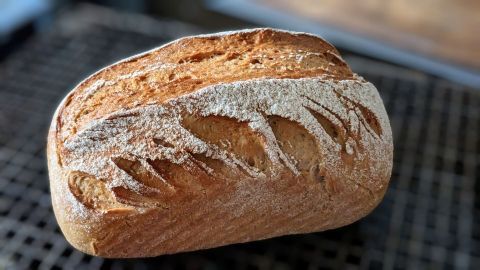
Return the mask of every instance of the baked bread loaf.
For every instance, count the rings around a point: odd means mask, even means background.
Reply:
[[[52,201],[57,220],[67,240],[76,248],[86,253],[106,257],[142,257],[202,249],[284,235],[321,231],[349,224],[368,214],[381,200],[387,188],[391,172],[393,147],[391,129],[381,98],[373,85],[351,71],[334,47],[317,36],[271,29],[248,30],[182,38],[161,47],[106,67],[80,83],[60,104],[54,116],[48,137],[48,161]]]

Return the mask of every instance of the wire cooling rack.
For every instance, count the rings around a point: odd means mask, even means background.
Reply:
[[[383,202],[371,215],[351,225],[331,231],[285,237],[200,251],[147,259],[109,260],[86,255],[75,250],[65,241],[56,223],[51,206],[45,157],[46,134],[53,112],[61,98],[82,78],[106,64],[143,50],[157,46],[177,36],[193,33],[197,30],[180,23],[153,20],[147,17],[121,14],[89,6],[83,6],[63,17],[52,32],[35,36],[0,64],[0,269],[260,269],[480,269],[480,91],[443,81],[418,72],[348,54],[345,57],[354,70],[376,85],[385,103],[393,128],[395,147],[394,168],[390,186]]]

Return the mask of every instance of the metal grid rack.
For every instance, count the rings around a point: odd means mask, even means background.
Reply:
[[[113,61],[160,44],[177,36],[197,31],[182,24],[134,17],[92,7],[83,7],[64,17],[53,32],[34,37],[0,64],[0,269],[229,269],[452,269],[474,269],[480,267],[480,91],[466,88],[413,71],[351,55],[345,57],[355,70],[377,86],[386,105],[393,129],[395,146],[394,168],[390,187],[383,202],[371,215],[349,226],[332,231],[285,237],[200,251],[147,259],[111,260],[88,256],[73,249],[64,239],[53,216],[49,193],[45,156],[46,133],[53,111],[64,94],[86,75]]]

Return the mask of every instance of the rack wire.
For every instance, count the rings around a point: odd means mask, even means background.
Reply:
[[[82,78],[101,67],[114,61],[161,44],[178,36],[200,31],[181,23],[122,14],[90,6],[81,6],[61,19],[53,31],[32,38],[0,64],[0,269],[253,269],[474,269],[480,267],[480,91],[438,79],[419,72],[349,54],[344,56],[354,70],[376,85],[385,103],[392,125],[395,149],[394,168],[390,186],[384,200],[371,215],[351,225],[331,231],[284,237],[199,251],[146,259],[112,260],[89,256],[75,250],[64,239],[55,220],[51,206],[45,157],[46,134],[53,112],[61,98]]]

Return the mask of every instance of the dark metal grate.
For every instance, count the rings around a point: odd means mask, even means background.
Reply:
[[[101,16],[102,10],[86,8],[62,22],[62,26],[48,34],[35,37],[0,64],[0,268],[28,269],[110,269],[146,269],[150,268],[189,269],[421,269],[474,269],[480,266],[480,172],[480,92],[433,78],[424,74],[351,55],[346,57],[353,69],[374,83],[380,91],[390,116],[395,140],[395,162],[391,185],[382,204],[368,217],[347,227],[327,232],[285,237],[200,251],[148,259],[122,260],[107,260],[86,255],[72,249],[60,233],[51,208],[45,157],[45,137],[52,114],[62,96],[86,75],[115,60],[158,45],[188,31],[185,25],[162,22],[153,22],[146,18],[136,20],[108,12]],[[72,21],[81,18],[82,26],[77,29]],[[93,13],[95,18],[87,22],[84,17]]]

